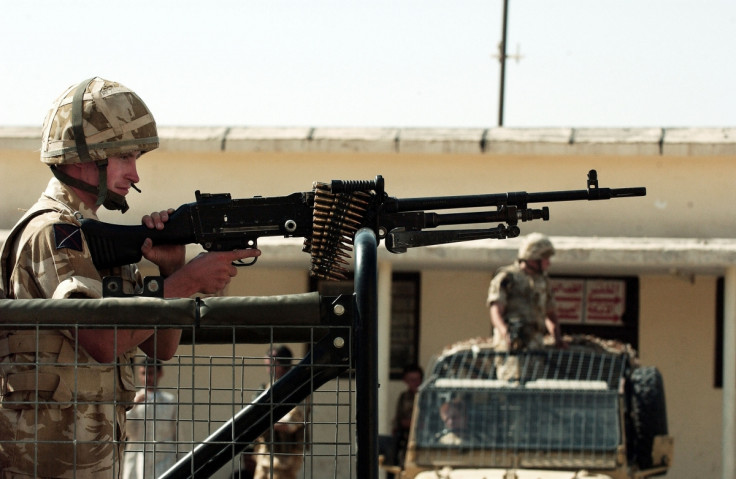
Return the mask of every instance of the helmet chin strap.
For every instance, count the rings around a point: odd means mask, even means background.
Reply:
[[[123,196],[108,190],[107,185],[107,159],[97,162],[99,182],[96,187],[65,174],[52,166],[52,172],[59,180],[69,185],[97,195],[96,207],[102,206],[111,210],[120,210],[123,214],[129,209],[127,202]],[[89,151],[83,127],[83,104],[84,94],[88,86],[94,78],[91,78],[80,83],[75,91],[72,102],[72,125],[77,153],[81,162],[92,162]]]
[[[102,189],[80,180],[65,173],[56,167],[56,165],[51,165],[51,170],[54,176],[60,181],[70,186],[95,195],[97,196],[97,200],[96,207],[101,205],[110,210],[119,210],[124,214],[129,208],[125,197],[109,190],[106,187],[106,166],[102,166],[101,170],[105,172],[101,174],[100,180],[105,182],[100,184],[105,184],[104,193],[104,197],[100,194]]]
[[[111,191],[107,187],[107,168],[108,160],[97,161],[99,181],[97,189],[98,191],[96,206],[102,205],[109,210],[119,210],[124,214],[129,208],[126,200],[123,196]]]

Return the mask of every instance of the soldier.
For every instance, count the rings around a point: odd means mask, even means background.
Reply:
[[[466,393],[454,392],[451,396],[441,403],[439,413],[443,428],[440,432],[435,435],[436,442],[441,445],[454,446],[477,447],[482,445],[487,439],[484,433],[478,430],[483,424],[471,421],[468,414],[473,406],[470,402],[472,398]]]
[[[303,404],[295,407],[277,422],[273,426],[273,430],[268,432],[258,439],[255,449],[255,457],[256,463],[254,479],[296,479],[303,463],[306,438],[306,422],[309,416],[309,399]],[[293,355],[287,346],[273,347],[268,353],[266,363],[270,372],[271,384],[287,373],[290,368]]]
[[[101,298],[103,276],[122,276],[127,294],[139,288],[142,280],[135,264],[98,272],[80,229],[80,218],[96,218],[98,207],[127,211],[126,194],[139,180],[135,161],[159,145],[155,120],[141,99],[123,85],[97,77],[69,87],[53,104],[42,127],[41,161],[50,166],[53,176],[41,197],[14,227],[0,251],[0,291],[9,299],[54,298]],[[118,477],[125,433],[125,413],[135,394],[130,360],[138,347],[149,356],[166,360],[175,354],[181,334],[179,330],[67,329],[59,330],[4,330],[0,332],[0,472],[2,479],[37,477],[79,478]],[[148,238],[141,249],[144,257],[156,265],[164,278],[165,297],[187,297],[197,293],[214,293],[225,287],[236,273],[232,260],[261,254],[258,250],[202,254],[185,265],[184,245],[154,246]],[[150,228],[163,229],[172,209],[146,215],[141,221]]]
[[[459,445],[468,442],[469,438],[467,416],[467,410],[465,402],[459,398],[455,398],[451,400],[443,403],[440,407],[440,415],[443,425],[442,431],[437,435],[437,439],[440,444],[449,445]]]
[[[518,260],[513,264],[500,268],[491,281],[487,300],[496,351],[513,351],[523,349],[539,349],[544,345],[544,335],[549,333],[559,347],[563,345],[559,326],[555,312],[555,304],[547,274],[550,263],[550,258],[555,252],[554,246],[546,236],[538,233],[532,233],[526,237],[518,252]]]

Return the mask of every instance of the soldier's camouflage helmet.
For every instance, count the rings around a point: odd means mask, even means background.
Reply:
[[[41,161],[47,164],[65,164],[104,160],[112,156],[121,155],[135,151],[147,152],[157,148],[159,144],[155,120],[144,102],[132,91],[119,83],[96,77],[78,84],[70,86],[53,104],[44,121],[42,135]]]
[[[555,249],[548,237],[540,233],[532,233],[527,235],[518,252],[518,258],[522,260],[531,261],[539,260],[550,257],[555,254]]]
[[[49,165],[54,175],[61,181],[69,185],[97,195],[97,206],[103,205],[109,209],[118,209],[125,212],[128,208],[125,198],[107,189],[106,169],[108,158],[138,151],[144,153],[159,147],[156,124],[152,114],[137,94],[119,83],[95,77],[69,87],[53,104],[44,121],[42,133],[41,161]],[[99,181],[97,186],[90,185],[68,175],[55,166],[59,165],[92,162],[98,166]]]

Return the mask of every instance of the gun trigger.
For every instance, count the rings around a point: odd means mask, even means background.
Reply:
[[[234,261],[230,264],[237,267],[242,267],[251,266],[255,264],[258,258],[254,257],[250,260],[252,261],[247,262],[241,259],[236,261]]]

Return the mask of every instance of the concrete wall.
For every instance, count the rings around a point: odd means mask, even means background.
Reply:
[[[388,194],[399,197],[584,189],[588,169],[597,169],[601,187],[646,186],[648,196],[593,203],[549,204],[551,221],[522,224],[522,235],[536,230],[551,235],[561,246],[551,273],[639,275],[640,281],[640,355],[643,363],[658,366],[665,377],[671,433],[676,437],[675,463],[668,478],[720,477],[722,391],[713,387],[716,279],[727,266],[736,264],[735,203],[736,143],[734,129],[584,129],[370,130],[291,128],[223,128],[161,129],[162,147],[139,160],[142,194],[132,193],[128,214],[101,212],[102,220],[135,225],[144,213],[194,201],[194,191],[232,193],[234,197],[277,196],[311,189],[312,182],[336,179],[370,179],[383,174]],[[422,271],[420,360],[425,365],[447,342],[488,334],[489,323],[484,301],[492,271],[512,258],[517,242],[510,240],[465,247],[427,248],[396,256],[381,250],[380,259],[391,263],[394,270]],[[0,174],[6,179],[0,211],[0,231],[11,227],[24,209],[38,197],[50,175],[38,160],[38,135],[26,129],[0,129]],[[243,268],[226,292],[232,295],[292,294],[308,291],[308,256],[299,252],[301,241],[263,242],[264,253],[255,267]],[[403,384],[391,381],[380,418],[384,431]],[[603,237],[613,239],[608,246],[613,259],[599,260]],[[260,346],[249,346],[243,351],[261,355]]]
[[[675,438],[675,465],[668,477],[680,478],[721,477],[720,455],[722,440],[720,432],[722,421],[722,390],[714,388],[715,332],[715,305],[716,291],[715,278],[698,276],[691,279],[670,276],[646,276],[641,278],[640,339],[641,343],[640,354],[642,363],[657,366],[664,376],[670,432]]]

